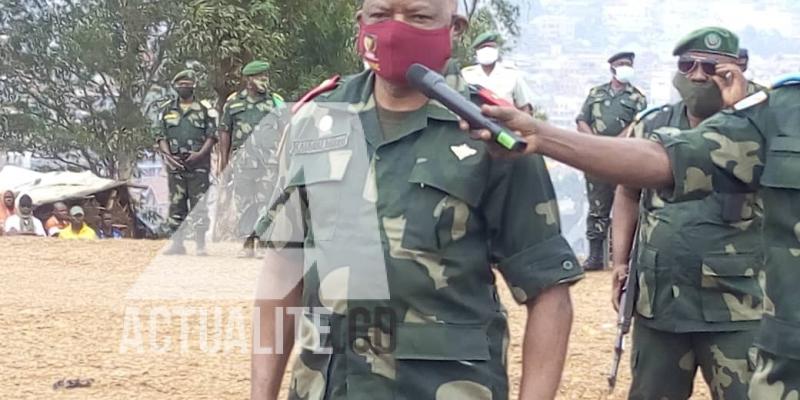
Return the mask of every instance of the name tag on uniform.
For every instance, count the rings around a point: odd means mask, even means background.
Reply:
[[[311,140],[293,141],[290,150],[290,154],[307,154],[323,152],[340,148],[347,146],[349,134],[342,134],[341,135],[331,136]]]

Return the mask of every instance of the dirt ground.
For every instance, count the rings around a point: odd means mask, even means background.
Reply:
[[[250,302],[236,290],[244,283],[252,283],[258,267],[222,255],[231,255],[233,248],[214,246],[208,258],[156,256],[165,243],[144,241],[68,242],[46,239],[0,238],[0,283],[0,338],[4,339],[0,351],[0,398],[18,399],[247,399],[249,394],[249,329]],[[606,376],[612,359],[612,344],[615,331],[615,316],[608,304],[610,286],[608,273],[593,273],[573,288],[575,321],[559,399],[624,399],[629,381],[627,354],[621,367],[618,388],[612,395],[607,392]],[[510,374],[515,400],[520,372],[520,339],[524,321],[524,310],[514,304],[505,286],[501,285],[503,300],[509,307],[512,336],[510,351]],[[54,389],[53,384],[65,378],[94,379],[90,388]],[[698,380],[695,399],[709,398],[704,385]],[[202,288],[192,287],[201,281],[212,284]],[[201,294],[187,297],[185,291]],[[216,274],[209,280],[208,270]],[[203,293],[216,293],[214,298]]]

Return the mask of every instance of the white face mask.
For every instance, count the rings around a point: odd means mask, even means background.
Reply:
[[[615,68],[615,78],[619,81],[623,83],[629,83],[633,79],[635,75],[635,71],[632,67],[623,65]]]
[[[498,60],[499,56],[499,50],[494,47],[484,47],[476,51],[476,58],[478,63],[482,65],[489,65],[493,64]]]

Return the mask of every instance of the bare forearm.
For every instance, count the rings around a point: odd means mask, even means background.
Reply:
[[[603,180],[630,186],[652,188],[666,188],[673,186],[670,161],[664,148],[658,143],[642,139],[613,138],[596,135],[589,136],[558,128],[542,122],[537,128],[537,134],[528,140],[534,141],[537,152],[565,163]]]
[[[254,343],[251,361],[251,400],[275,400],[279,394],[281,383],[294,343],[295,331],[294,333],[295,322],[287,312],[287,308],[300,306],[302,285],[298,274],[303,268],[287,261],[269,250],[265,258],[265,267],[260,277],[255,305],[254,316],[258,316],[259,325],[254,324]],[[277,322],[281,324],[282,329],[276,326]]]
[[[219,135],[220,139],[220,153],[221,159],[220,166],[222,171],[226,167],[229,161],[230,156],[231,142],[231,134],[225,129],[220,129]]]
[[[171,154],[171,150],[169,144],[166,140],[162,139],[161,138],[158,142],[159,149],[165,154]]]
[[[528,315],[523,346],[523,368],[519,400],[538,400],[553,399],[558,389],[565,361],[568,343],[572,322],[572,308],[568,285],[559,285],[544,292],[532,303],[528,305]]]
[[[612,256],[614,265],[627,265],[629,260],[639,215],[639,208],[640,190],[621,186],[617,186],[613,207],[612,231]]]
[[[203,145],[199,152],[201,155],[206,156],[210,155],[211,152],[216,141],[214,138],[207,138],[203,144]]]

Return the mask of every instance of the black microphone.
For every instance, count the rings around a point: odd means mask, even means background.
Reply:
[[[521,152],[525,150],[527,143],[521,138],[482,114],[480,108],[462,95],[447,85],[445,78],[441,75],[420,64],[414,64],[408,70],[406,74],[407,81],[415,88],[430,98],[436,100],[468,122],[471,128],[482,128],[490,131],[494,140],[501,146],[507,150]]]

